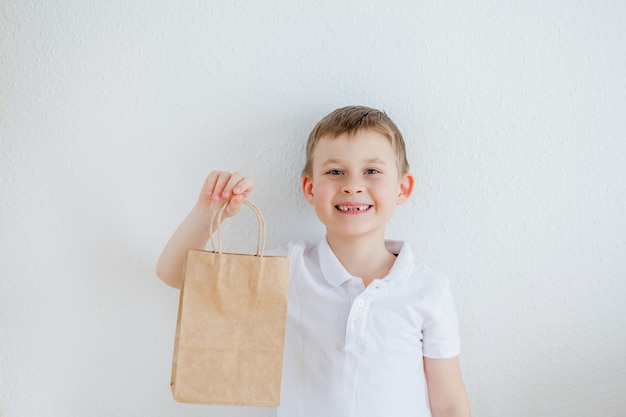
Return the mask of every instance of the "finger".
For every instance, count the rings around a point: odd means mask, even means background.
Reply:
[[[203,194],[208,195],[212,195],[214,191],[215,185],[219,176],[222,173],[219,171],[212,171],[206,178],[203,187]]]
[[[233,189],[233,194],[236,195],[241,195],[246,196],[250,194],[254,186],[254,182],[253,178],[248,177],[244,177],[241,181],[239,181]]]
[[[233,189],[245,178],[243,174],[239,172],[234,172],[230,177],[224,187],[222,194],[224,198],[229,198],[233,193]]]
[[[228,217],[233,216],[238,213],[243,204],[244,199],[243,195],[234,195],[229,201],[229,202],[225,210],[225,216]]]
[[[219,200],[223,197],[222,195],[224,188],[228,182],[231,176],[231,172],[220,172],[216,180],[212,195],[214,200]]]

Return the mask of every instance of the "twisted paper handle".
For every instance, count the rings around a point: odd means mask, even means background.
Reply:
[[[228,203],[226,201],[213,215],[211,219],[211,244],[213,252],[222,253],[221,223],[223,213]],[[248,200],[244,199],[243,203],[252,209],[256,215],[259,223],[257,249],[255,256],[263,256],[265,248],[266,238],[266,224],[259,208],[254,204]],[[214,224],[215,220],[217,220],[218,248],[216,252],[213,237],[213,232],[212,228]]]

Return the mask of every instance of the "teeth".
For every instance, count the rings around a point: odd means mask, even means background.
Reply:
[[[368,205],[354,206],[338,205],[337,208],[342,211],[358,211],[367,210],[370,206]]]

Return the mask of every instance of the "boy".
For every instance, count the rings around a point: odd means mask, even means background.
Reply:
[[[455,312],[447,281],[416,261],[406,243],[384,240],[385,226],[397,206],[407,201],[413,191],[414,177],[408,170],[403,138],[396,126],[383,112],[362,106],[352,106],[335,110],[316,125],[309,137],[301,186],[304,197],[314,208],[317,216],[326,227],[326,237],[316,244],[301,242],[289,244],[286,250],[290,260],[290,280],[281,400],[277,415],[287,417],[337,417],[470,416],[469,405],[458,362],[459,339]],[[253,187],[254,181],[238,173],[214,171],[207,177],[196,205],[170,239],[158,262],[157,275],[169,285],[180,288],[185,254],[188,249],[204,249],[210,235],[212,213],[223,204],[227,204],[224,217],[234,216]]]

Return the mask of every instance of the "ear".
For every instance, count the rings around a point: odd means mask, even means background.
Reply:
[[[403,175],[399,184],[399,192],[396,205],[399,205],[404,203],[408,200],[412,193],[414,188],[415,182],[414,175],[408,172]]]
[[[314,203],[313,184],[309,176],[303,176],[301,186],[303,195],[306,200],[309,204],[313,205]]]

